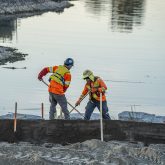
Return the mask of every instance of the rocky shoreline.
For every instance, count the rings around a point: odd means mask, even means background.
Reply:
[[[25,56],[27,56],[27,54],[25,54],[18,52],[18,50],[14,48],[0,46],[0,65],[3,65],[7,63],[7,62],[12,63],[18,61],[20,61],[25,60]]]
[[[53,0],[27,0],[29,1],[23,0],[0,0],[0,15],[3,16],[17,14],[27,13],[25,14],[26,16],[28,12],[29,13],[37,12],[54,11],[58,12],[59,11],[63,11],[65,7],[66,8],[69,8],[67,7],[74,6],[66,0],[61,0],[57,1]]]
[[[19,18],[32,16],[36,15],[40,15],[43,13],[48,11],[63,12],[64,9],[69,7],[74,6],[67,0],[27,0],[29,1],[23,0],[0,0],[0,20],[5,20]],[[24,60],[27,54],[19,53],[17,49],[13,48],[0,46],[0,65],[3,65],[7,63],[8,62],[12,63],[18,61]]]

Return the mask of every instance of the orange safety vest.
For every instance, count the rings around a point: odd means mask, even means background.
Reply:
[[[49,77],[50,82],[48,90],[49,92],[61,95],[63,95],[69,86],[71,81],[71,76],[70,71],[64,66],[60,65],[58,66],[50,67],[48,68],[49,72],[50,72],[54,73],[50,76],[50,79]]]
[[[101,88],[105,90],[107,90],[107,86],[106,85],[101,78],[97,77],[95,77],[95,81],[93,82],[91,81],[89,85],[87,82],[82,93],[81,97],[82,97],[87,94],[87,92],[93,88],[97,88],[95,89],[100,88]],[[100,101],[100,94],[97,90],[96,92],[90,93],[90,99],[94,98],[95,100]],[[104,92],[102,95],[102,101],[106,101],[106,97]]]

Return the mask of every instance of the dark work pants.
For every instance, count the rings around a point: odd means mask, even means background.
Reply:
[[[89,100],[86,107],[84,108],[86,109],[85,114],[85,118],[83,119],[90,120],[90,118],[95,108],[97,107],[100,112],[100,101],[94,100]],[[102,104],[102,115],[103,119],[111,120],[109,119],[111,119],[109,115],[108,110],[107,101],[103,101]]]
[[[56,112],[56,105],[59,104],[63,113],[64,113],[65,119],[70,119],[70,115],[67,107],[67,101],[65,95],[59,95],[49,92],[49,100],[51,104],[50,106],[49,117],[50,121],[52,119],[54,119],[54,115]]]

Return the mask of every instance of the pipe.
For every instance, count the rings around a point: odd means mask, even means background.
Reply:
[[[101,137],[101,141],[103,141],[103,126],[102,113],[102,93],[100,91],[100,129]]]

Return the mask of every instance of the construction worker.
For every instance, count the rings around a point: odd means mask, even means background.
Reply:
[[[110,119],[109,113],[108,112],[108,108],[106,99],[105,92],[107,89],[107,87],[103,80],[99,77],[93,75],[93,72],[89,70],[85,70],[83,73],[83,79],[86,80],[86,83],[83,91],[80,97],[76,103],[75,106],[79,106],[82,99],[89,91],[89,100],[85,108],[86,109],[85,114],[85,115],[84,119],[89,120],[96,106],[100,111],[100,93],[102,93],[102,115],[103,119]]]
[[[55,66],[51,67],[46,67],[39,73],[38,78],[41,82],[43,76],[44,76],[48,73],[54,73],[50,76],[49,81],[50,83],[48,88],[49,94],[49,100],[51,104],[50,106],[49,117],[50,120],[54,119],[54,115],[56,114],[56,107],[57,103],[59,104],[64,114],[65,119],[70,119],[70,115],[67,106],[67,100],[65,96],[65,93],[69,86],[71,81],[71,77],[70,70],[74,64],[74,60],[72,58],[68,58],[64,61],[64,65]]]

